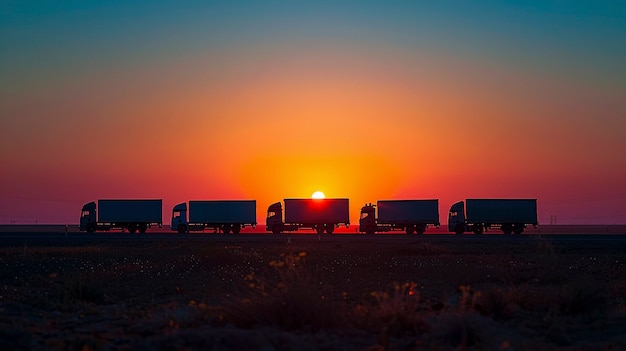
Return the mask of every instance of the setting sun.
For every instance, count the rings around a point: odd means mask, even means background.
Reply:
[[[325,198],[325,194],[323,192],[319,191],[315,191],[312,195],[312,198],[315,199],[323,199]]]

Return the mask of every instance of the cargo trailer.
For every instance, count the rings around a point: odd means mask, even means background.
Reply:
[[[379,200],[376,205],[369,203],[361,208],[360,225],[360,232],[370,234],[374,234],[375,232],[404,231],[408,234],[423,234],[430,225],[438,227],[440,225],[439,216],[439,207],[437,199],[431,199],[423,200],[419,199],[417,200]],[[378,216],[376,216],[376,208],[378,211]]]
[[[467,199],[456,203],[451,206],[449,214],[448,225],[449,230],[458,234],[462,234],[468,230],[476,234],[483,234],[484,231],[493,228],[499,228],[505,234],[521,234],[528,225],[537,226],[537,199]]]
[[[256,200],[192,200],[187,207],[187,203],[181,203],[175,206],[172,211],[171,229],[180,233],[185,233],[191,231],[203,231],[207,229],[211,229],[215,232],[232,233],[238,234],[245,226],[256,226]]]
[[[108,231],[114,229],[126,230],[131,233],[138,231],[142,233],[146,232],[148,228],[154,225],[160,227],[162,226],[162,199],[102,199],[97,202],[89,202],[82,207],[80,222],[80,230],[88,232],[103,231]]]
[[[280,202],[275,203],[269,206],[266,222],[266,229],[276,234],[286,231],[296,231],[302,228],[314,229],[319,234],[325,233],[332,234],[336,228],[342,225],[349,226],[349,200],[346,198],[328,198],[326,199],[284,199],[284,222],[283,219],[283,208]]]

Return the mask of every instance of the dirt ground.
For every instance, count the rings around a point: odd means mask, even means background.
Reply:
[[[534,236],[511,240],[407,240],[375,239],[335,240],[329,237],[319,241],[295,237],[288,243],[277,244],[263,239],[230,241],[216,240],[89,243],[73,246],[0,246],[0,350],[62,349],[91,350],[499,350],[626,350],[626,245],[578,241],[562,242]]]

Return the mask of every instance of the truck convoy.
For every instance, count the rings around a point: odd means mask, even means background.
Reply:
[[[537,199],[466,199],[465,202],[461,201],[452,205],[449,212],[448,227],[449,231],[462,234],[466,231],[471,231],[476,234],[482,234],[486,229],[495,228],[500,228],[504,234],[522,234],[527,225],[537,226]]]
[[[106,200],[100,199],[96,207],[96,202],[89,202],[82,207],[80,221],[80,230],[88,232],[103,231],[108,231],[112,229],[117,229],[126,230],[131,233],[139,232],[145,233],[148,228],[153,225],[162,226],[162,199],[132,200],[123,199],[117,200]]]
[[[440,226],[439,217],[438,200],[379,200],[376,205],[369,203],[362,207],[359,225],[359,231],[368,234],[373,234],[376,232],[386,232],[396,230],[404,231],[408,234],[423,234],[429,225]],[[376,217],[376,206],[378,209],[378,217]]]
[[[256,226],[256,200],[199,200],[197,201],[189,201],[189,206],[183,202],[173,207],[172,214],[171,229],[180,233],[185,233],[191,231],[203,231],[207,228],[212,229],[216,232],[221,231],[226,234],[233,233],[237,234],[247,225]],[[189,213],[187,220],[187,212]]]
[[[336,228],[342,225],[349,226],[349,200],[346,198],[328,198],[324,199],[284,199],[284,222],[283,219],[283,209],[280,202],[274,203],[268,207],[266,222],[266,228],[275,234],[287,231],[296,231],[301,228],[309,228],[317,231],[318,234],[326,233],[332,234]]]
[[[480,235],[486,230],[496,228],[507,234],[522,234],[528,225],[538,226],[537,199],[467,199],[451,205],[448,220],[448,231],[460,234],[471,232]],[[308,198],[292,199],[272,204],[267,208],[266,230],[276,234],[305,228],[315,230],[319,234],[326,233],[331,234],[340,226],[350,224],[349,207],[349,198],[312,199]],[[183,233],[212,229],[216,232],[231,233],[238,233],[246,226],[256,226],[256,200],[197,200],[180,203],[172,208],[171,230]],[[80,221],[80,231],[91,232],[118,229],[132,233],[139,232],[144,233],[152,226],[162,227],[162,199],[101,199],[82,206]],[[361,208],[359,227],[360,232],[370,234],[397,230],[404,231],[408,234],[422,234],[430,226],[439,226],[438,199],[430,200],[378,200],[376,205],[369,203]]]

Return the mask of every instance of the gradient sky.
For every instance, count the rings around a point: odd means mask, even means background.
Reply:
[[[352,222],[358,224],[358,210],[364,203],[384,199],[439,198],[442,224],[452,203],[465,198],[496,197],[538,198],[540,224],[548,224],[555,215],[559,224],[626,224],[626,4],[622,1],[307,1],[2,1],[0,11],[0,223],[77,223],[82,204],[101,198],[163,198],[165,223],[169,223],[173,204],[196,199],[257,199],[258,221],[263,224],[267,205],[291,197],[310,197],[315,190],[350,199]]]

